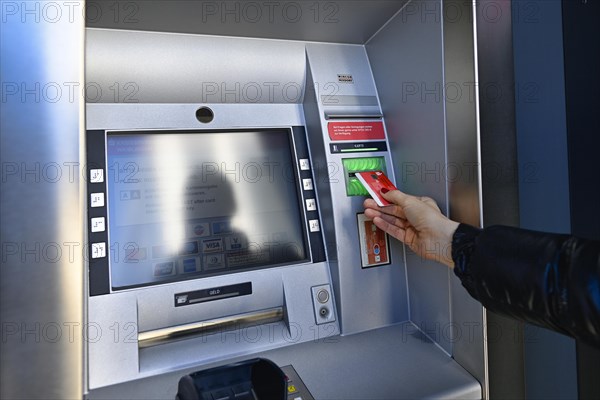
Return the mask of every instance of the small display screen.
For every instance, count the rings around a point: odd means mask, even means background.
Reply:
[[[158,283],[306,261],[308,257],[306,232],[298,189],[297,173],[290,131],[282,129],[259,131],[159,132],[109,132],[107,136],[108,198],[111,284],[114,290]]]

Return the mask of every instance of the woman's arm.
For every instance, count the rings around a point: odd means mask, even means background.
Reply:
[[[432,199],[407,195],[399,191],[382,192],[382,196],[395,205],[380,208],[372,199],[365,200],[365,214],[374,221],[375,225],[406,244],[416,253],[425,258],[441,262],[452,268],[470,294],[490,310],[567,334],[600,347],[600,242],[575,238],[567,235],[550,234],[500,226],[490,227],[482,230],[452,221],[445,217]]]
[[[600,347],[600,242],[580,239],[566,235],[550,234],[500,226],[494,226],[481,230],[461,224],[453,235],[452,254],[455,264],[454,271],[470,294],[490,310],[528,322],[564,333]]]

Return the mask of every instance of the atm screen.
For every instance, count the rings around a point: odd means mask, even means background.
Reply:
[[[108,177],[107,182],[109,238],[111,244],[110,259],[110,276],[112,289],[121,289],[158,283],[176,281],[249,269],[263,268],[308,261],[306,230],[301,205],[295,159],[290,131],[285,129],[253,131],[167,132],[108,132],[106,137]]]

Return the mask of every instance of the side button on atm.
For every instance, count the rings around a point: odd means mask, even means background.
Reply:
[[[309,211],[316,211],[317,207],[316,202],[317,201],[314,198],[308,199],[305,200],[306,204],[306,210]]]
[[[310,164],[308,159],[300,159],[299,161],[300,169],[303,170],[310,170]]]
[[[318,325],[335,321],[335,312],[332,299],[331,293],[331,289],[330,285],[326,284],[327,285],[316,286],[311,288],[313,300],[313,304],[316,322]]]
[[[91,193],[90,195],[90,199],[91,207],[104,207],[104,193]]]
[[[319,220],[315,220],[309,220],[309,226],[310,232],[319,232],[320,230]]]
[[[91,225],[91,232],[104,232],[105,230],[105,218],[103,217],[94,217],[96,218],[91,218],[90,227]]]
[[[329,300],[329,292],[325,289],[321,289],[317,294],[317,299],[319,302],[324,304],[325,303]]]
[[[310,191],[314,189],[312,179],[308,178],[302,180],[303,184],[303,189],[306,191]]]
[[[104,258],[106,255],[106,243],[104,242],[100,242],[98,243],[92,243],[92,258]]]
[[[93,183],[103,183],[104,181],[104,170],[102,169],[91,169],[90,172],[90,182]]]

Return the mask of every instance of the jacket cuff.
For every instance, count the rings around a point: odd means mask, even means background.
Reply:
[[[455,275],[459,278],[464,286],[468,289],[470,289],[472,279],[472,275],[470,267],[471,263],[471,258],[475,245],[476,238],[481,234],[482,230],[466,224],[461,223],[456,230],[452,239],[452,258],[455,264],[454,271]]]

